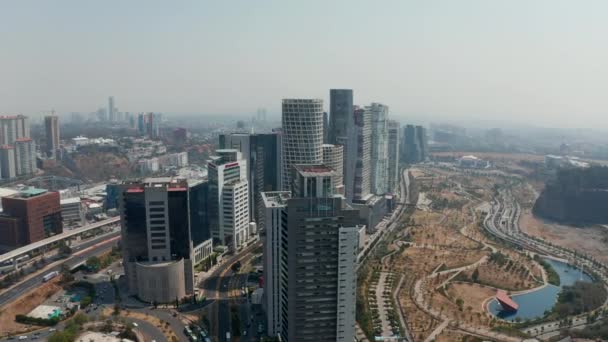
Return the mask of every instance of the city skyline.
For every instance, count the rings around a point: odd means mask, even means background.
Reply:
[[[4,81],[0,93],[0,112],[31,115],[53,108],[62,113],[91,111],[104,104],[109,96],[114,96],[124,112],[156,111],[166,113],[197,113],[226,115],[255,112],[255,108],[264,107],[273,115],[280,113],[280,99],[293,97],[320,98],[329,104],[327,88],[350,88],[358,94],[355,103],[389,102],[394,118],[426,117],[438,120],[497,120],[504,115],[515,122],[554,127],[591,127],[608,124],[603,111],[606,102],[600,89],[608,67],[604,61],[606,52],[599,39],[608,28],[601,15],[608,5],[594,0],[580,7],[564,1],[489,3],[484,1],[417,3],[392,1],[379,6],[369,3],[335,2],[330,3],[284,4],[271,1],[231,4],[212,4],[185,2],[178,6],[153,2],[107,2],[87,5],[66,0],[59,3],[18,2],[4,5],[0,15],[5,52],[0,68]],[[362,19],[376,21],[378,25],[360,25]],[[349,15],[335,15],[346,7]],[[52,51],[40,59],[41,51]],[[240,102],[231,101],[237,94]]]

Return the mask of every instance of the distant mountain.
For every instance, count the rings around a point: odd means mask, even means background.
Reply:
[[[548,182],[533,208],[534,215],[546,219],[563,223],[579,225],[594,224],[608,224],[608,167],[594,166],[589,168],[562,169],[557,172],[556,178]]]

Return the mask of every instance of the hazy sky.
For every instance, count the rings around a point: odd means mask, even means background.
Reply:
[[[553,126],[608,126],[608,1],[463,0],[289,1],[238,0],[206,1],[97,0],[20,0],[0,2],[0,113],[36,113],[53,108],[60,112],[80,111],[88,112],[106,104],[108,95],[114,95],[119,109],[125,111],[195,112],[218,114],[250,113],[263,106],[273,113],[279,113],[281,97],[318,97],[327,99],[329,88],[343,87],[355,89],[355,103],[381,102],[389,105],[392,114],[417,117],[504,119]]]

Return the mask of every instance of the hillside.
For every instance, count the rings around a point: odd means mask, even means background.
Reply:
[[[584,169],[563,169],[558,172],[555,179],[548,182],[535,204],[533,210],[534,215],[542,218],[563,223],[579,225],[596,224],[608,224],[608,167],[595,166]]]
[[[74,154],[72,157],[73,162],[78,174],[84,179],[92,181],[100,181],[107,180],[111,178],[117,178],[119,179],[128,177],[132,173],[131,165],[126,156],[120,154],[112,151],[85,151],[87,152]]]

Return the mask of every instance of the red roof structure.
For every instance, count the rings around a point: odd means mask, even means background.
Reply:
[[[498,290],[496,296],[496,300],[498,301],[505,311],[517,311],[519,307],[519,305],[514,301],[510,298],[504,290]]]

